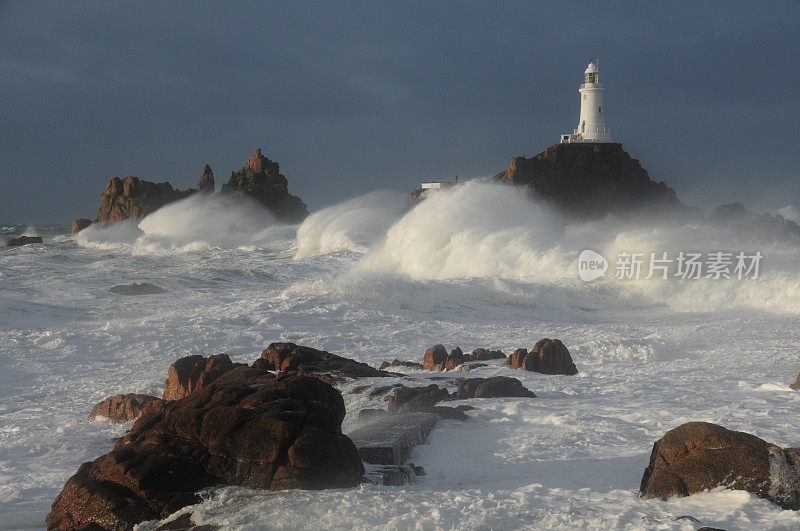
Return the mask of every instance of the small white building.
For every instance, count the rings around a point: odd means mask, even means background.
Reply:
[[[561,134],[561,143],[580,143],[584,142],[605,143],[615,142],[612,133],[605,124],[603,110],[603,95],[604,89],[599,79],[599,71],[596,60],[589,63],[584,75],[584,82],[580,85],[579,92],[581,96],[581,103],[579,124],[572,134]]]

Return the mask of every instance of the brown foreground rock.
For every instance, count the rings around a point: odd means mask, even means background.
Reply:
[[[505,364],[515,368],[547,374],[554,374],[573,375],[579,373],[568,350],[561,341],[545,338],[538,341],[530,352],[524,349],[516,349],[508,359]]]
[[[649,463],[643,475],[639,493],[641,497],[665,499],[676,496],[686,496],[718,487],[747,491],[776,503],[785,509],[800,510],[800,450],[780,448],[748,433],[729,430],[719,425],[703,422],[690,422],[670,430],[654,444]]]
[[[262,353],[261,358],[255,362],[254,366],[271,370],[311,373],[334,373],[340,376],[352,378],[367,377],[383,377],[392,376],[392,374],[377,369],[367,364],[326,352],[292,343],[277,342],[269,345]]]
[[[6,241],[6,247],[14,247],[37,243],[43,243],[42,237],[37,236],[18,236],[10,239]]]
[[[457,347],[448,354],[444,346],[439,343],[426,351],[423,360],[423,368],[428,370],[449,371],[453,370],[465,363],[476,361],[484,361],[498,359],[504,359],[507,357],[499,350],[494,351],[483,348],[477,348],[470,354],[464,354],[461,348]]]
[[[401,367],[416,368],[420,369],[424,368],[423,365],[415,362],[405,361],[395,359],[391,362],[383,361],[378,370],[385,370],[391,367]]]
[[[107,419],[114,424],[124,423],[135,420],[145,413],[154,413],[162,410],[165,405],[165,401],[153,396],[141,394],[118,394],[107,398],[95,405],[88,417],[88,420]]]
[[[426,350],[423,360],[423,368],[427,370],[442,370],[447,357],[447,352],[444,346],[440,344],[438,344]]]
[[[166,400],[178,400],[187,396],[197,389],[209,384],[225,373],[237,366],[233,364],[227,354],[217,354],[207,358],[200,355],[194,355],[181,358],[175,362],[169,367],[167,380],[165,380],[162,398]]]
[[[169,403],[162,411],[142,416],[108,454],[85,464],[67,482],[53,504],[47,523],[48,529],[71,529],[83,526],[87,528],[128,529],[140,522],[165,517],[184,506],[198,502],[197,490],[212,485],[240,485],[252,488],[278,490],[294,488],[315,489],[353,487],[360,481],[364,471],[358,452],[352,441],[341,433],[341,424],[345,414],[344,400],[336,389],[316,378],[285,374],[256,387],[243,383],[223,383],[216,381],[196,391],[184,399]]]
[[[535,394],[523,386],[519,379],[502,376],[497,376],[488,378],[471,378],[463,380],[459,385],[458,389],[455,394],[455,399],[484,398],[511,397],[517,397],[536,398]]]

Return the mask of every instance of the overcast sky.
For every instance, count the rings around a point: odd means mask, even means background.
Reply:
[[[68,223],[73,217],[95,217],[100,193],[109,177],[131,175],[150,180],[166,180],[181,188],[195,185],[206,162],[212,166],[219,186],[259,146],[268,157],[279,162],[293,192],[315,209],[380,187],[408,190],[420,180],[488,176],[504,169],[513,155],[534,156],[578,124],[578,86],[589,58],[599,56],[607,123],[626,150],[658,180],[666,181],[685,203],[705,208],[737,199],[758,211],[800,204],[800,1],[784,2],[660,2],[656,3],[534,2],[319,2],[125,2],[0,2],[0,223]]]

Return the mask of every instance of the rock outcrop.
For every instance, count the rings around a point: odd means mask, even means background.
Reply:
[[[71,232],[75,234],[94,222],[112,223],[131,218],[140,219],[166,205],[197,193],[213,193],[215,189],[215,180],[212,168],[206,163],[196,188],[181,190],[173,188],[169,182],[157,183],[129,176],[123,178],[115,177],[109,180],[100,201],[97,216],[94,221],[84,218],[78,218],[73,221]],[[241,170],[232,174],[228,183],[224,184],[220,193],[227,195],[245,194],[253,198],[268,208],[280,220],[290,222],[299,222],[308,215],[308,209],[301,199],[288,193],[288,183],[285,176],[279,173],[279,166],[262,155],[259,148],[250,158]]]
[[[74,235],[78,233],[92,224],[93,220],[86,218],[75,218],[72,222],[70,233]]]
[[[499,376],[487,378],[471,378],[463,380],[459,385],[455,395],[455,399],[483,398],[516,397],[534,398],[537,396],[533,392],[524,387],[518,379],[509,377]]]
[[[139,179],[133,176],[128,176],[123,179],[116,177],[108,181],[105,191],[102,195],[98,209],[96,221],[112,223],[131,218],[140,219],[153,212],[163,206],[191,195],[192,190],[175,190],[169,182],[157,183]]]
[[[508,169],[494,177],[495,181],[525,188],[532,197],[542,200],[575,217],[584,218],[598,217],[611,213],[626,215],[639,212],[664,213],[675,211],[691,212],[695,215],[703,216],[698,210],[685,208],[677,198],[675,191],[662,182],[655,182],[651,180],[646,170],[617,143],[598,144],[588,143],[553,144],[543,152],[531,158],[519,157],[512,158]]]
[[[568,350],[561,341],[545,338],[538,341],[530,353],[525,349],[517,349],[507,360],[505,364],[514,368],[546,374],[554,374],[573,375],[579,373]]]
[[[42,237],[36,236],[26,236],[21,236],[15,237],[6,241],[6,247],[15,247],[39,243],[39,244],[43,243]]]
[[[345,410],[343,399],[336,389],[316,378],[285,374],[258,386],[242,383],[213,382],[181,400],[170,402],[162,411],[140,417],[126,435],[118,441],[111,452],[81,466],[67,482],[53,504],[46,523],[49,529],[99,528],[128,529],[143,521],[163,518],[184,506],[201,501],[196,491],[212,485],[236,485],[269,490],[343,488],[357,485],[365,472],[356,446],[340,432]]]
[[[423,368],[427,370],[443,370],[446,359],[448,354],[444,346],[440,344],[438,344],[426,350],[423,359]]]
[[[293,343],[283,343],[277,342],[269,345],[262,353],[261,358],[254,363],[254,367],[284,372],[288,371],[308,373],[333,373],[343,377],[353,378],[366,377],[382,377],[391,376],[392,374],[377,369],[367,364],[326,352],[303,346],[299,346]]]
[[[453,370],[465,363],[476,361],[485,361],[497,359],[504,359],[507,357],[499,350],[494,351],[483,348],[477,348],[470,354],[464,354],[461,348],[457,347],[448,354],[444,346],[439,344],[428,349],[425,353],[423,359],[423,368],[428,370],[449,371]]]
[[[144,414],[149,413],[154,413],[162,410],[167,402],[154,396],[139,394],[118,394],[107,398],[95,405],[88,417],[88,420],[106,419],[114,424],[124,423],[135,420]]]
[[[780,448],[748,433],[729,430],[719,425],[703,422],[690,422],[670,430],[654,444],[649,463],[644,473],[639,492],[641,497],[665,499],[676,496],[686,496],[718,487],[747,491],[776,503],[785,509],[800,510],[800,450]]]
[[[415,362],[405,361],[395,359],[391,362],[384,362],[380,365],[379,370],[385,370],[392,367],[402,367],[422,369],[423,365]]]
[[[395,389],[394,390],[388,401],[388,410],[390,413],[403,411],[427,411],[436,404],[441,401],[449,398],[449,393],[445,388],[441,388],[434,384],[423,387],[407,387],[403,386]]]
[[[292,195],[288,192],[288,182],[285,176],[279,172],[279,164],[262,155],[261,150],[257,149],[250,157],[245,165],[241,170],[232,173],[228,183],[223,184],[220,194],[246,194],[270,209],[279,220],[294,223],[300,223],[308,214],[308,208],[299,197]]]
[[[234,365],[227,354],[217,354],[207,358],[200,355],[194,355],[181,358],[171,365],[168,370],[168,377],[164,383],[164,390],[162,398],[166,400],[179,400],[189,395],[193,392],[211,383],[224,373],[234,369]]]
[[[207,163],[204,168],[197,186],[197,191],[204,193],[213,193],[215,190],[215,184],[214,175],[212,169]]]

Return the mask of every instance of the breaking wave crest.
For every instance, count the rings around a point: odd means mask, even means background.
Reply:
[[[77,235],[76,240],[82,246],[104,249],[128,248],[134,252],[145,253],[167,251],[190,251],[214,248],[231,249],[252,247],[272,243],[278,240],[292,240],[294,228],[279,224],[267,210],[255,201],[242,197],[233,198],[202,194],[196,194],[188,198],[168,205],[159,209],[141,220],[127,220],[106,226],[99,224],[88,227]]]
[[[373,244],[384,237],[387,230],[396,219],[403,200],[401,193],[394,191],[376,191],[321,210],[310,215],[299,227],[297,233],[297,243],[298,247],[295,258],[301,258],[340,251],[351,251],[365,254]]]
[[[456,282],[472,279],[492,279],[513,280],[515,286],[527,286],[538,298],[536,304],[590,308],[640,307],[645,300],[649,306],[664,306],[685,311],[754,308],[779,312],[800,313],[800,248],[793,242],[762,244],[756,237],[715,226],[658,221],[624,222],[612,217],[590,222],[570,222],[545,206],[527,200],[516,188],[472,182],[452,189],[430,193],[424,201],[400,217],[392,220],[386,205],[364,196],[318,212],[299,228],[297,259],[344,249],[364,254],[347,276],[336,281],[360,284],[368,277],[373,285],[377,277],[396,276],[415,282]],[[667,253],[674,258],[681,251],[707,253],[719,251],[763,253],[758,279],[683,279],[672,276],[647,278],[650,253]],[[608,259],[609,268],[604,277],[586,284],[578,277],[578,257],[583,249],[593,249]],[[638,279],[615,279],[615,262],[620,253],[642,253],[646,259]]]

